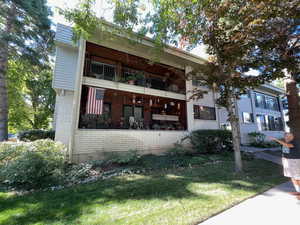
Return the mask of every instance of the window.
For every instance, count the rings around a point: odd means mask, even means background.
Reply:
[[[278,98],[271,96],[258,93],[255,93],[255,103],[256,107],[261,108],[267,109],[275,111],[280,111]]]
[[[100,62],[92,61],[91,64],[91,74],[95,77],[99,79],[112,80],[110,81],[114,80],[115,76],[115,72],[116,70],[114,65],[105,64]]]
[[[194,105],[194,119],[211,120],[216,120],[216,112],[214,107],[210,107],[204,106]]]
[[[266,119],[264,115],[257,115],[256,118],[259,132],[260,131],[268,130],[267,129],[267,124]]]
[[[266,108],[271,110],[278,111],[279,111],[279,107],[278,103],[277,98],[269,96],[267,96],[265,97],[266,103]]]
[[[244,112],[242,114],[243,118],[243,122],[246,123],[253,123],[254,122],[253,119],[253,114],[252,113]]]
[[[275,117],[275,128],[277,131],[281,131],[285,129],[284,128],[283,121],[281,117],[277,117],[276,119]]]
[[[267,116],[268,120],[268,129],[271,131],[277,130],[275,128],[275,120],[274,116]]]
[[[269,130],[270,131],[281,131],[284,129],[283,122],[282,118],[280,117],[273,116],[269,115],[257,115],[257,119],[258,129],[261,131]]]
[[[265,101],[265,96],[261,94],[257,93],[255,93],[255,103],[256,107],[261,108],[266,108]]]

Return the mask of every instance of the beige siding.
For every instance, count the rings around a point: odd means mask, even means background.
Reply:
[[[74,90],[74,85],[76,72],[77,64],[78,53],[77,49],[75,49],[64,47],[59,47],[59,45],[56,49],[56,60],[54,72],[53,83],[53,88],[57,89]]]
[[[73,97],[74,93],[71,91],[64,91],[66,92],[56,96],[56,116],[55,125],[56,129],[55,140],[61,142],[67,146],[68,146],[71,132],[71,119],[72,111]]]
[[[181,131],[163,131],[129,130],[77,130],[75,136],[75,148],[73,154],[73,158],[76,162],[88,160],[93,159],[99,159],[103,158],[106,152],[122,152],[130,150],[138,150],[140,154],[158,154],[173,146],[174,143],[181,140],[185,136],[187,132]]]

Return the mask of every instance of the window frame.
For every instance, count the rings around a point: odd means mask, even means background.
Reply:
[[[253,124],[254,122],[254,118],[253,113],[249,112],[242,112],[242,119],[244,124]],[[249,114],[250,116],[251,121],[249,122],[248,123],[245,119],[245,114]]]
[[[198,105],[194,105],[193,108],[194,119],[201,120],[206,120],[215,121],[217,120],[216,113],[216,108],[214,107],[208,106]],[[213,119],[210,119],[201,117],[201,112],[200,107],[211,109],[213,109],[214,112],[213,113],[214,116]]]
[[[94,60],[91,60],[90,63],[90,73],[91,75],[96,77],[97,79],[101,79],[113,81],[116,79],[117,70],[116,65],[112,64],[105,63]],[[106,79],[105,72],[105,66],[109,67],[114,68],[114,74],[112,80],[110,79]],[[99,74],[93,72],[92,70],[93,64],[100,65],[104,66],[103,67],[103,69],[102,74]],[[100,78],[97,77],[98,74],[99,76]]]

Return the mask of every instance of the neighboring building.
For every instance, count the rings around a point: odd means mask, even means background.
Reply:
[[[259,132],[263,133],[267,136],[271,136],[281,138],[284,134],[285,130],[285,126],[283,109],[281,97],[286,93],[281,89],[269,84],[266,84],[254,90],[249,90],[248,94],[241,96],[240,100],[238,100],[237,105],[240,120],[241,142],[244,144],[249,143],[248,133],[253,132]],[[227,117],[227,113],[225,109],[221,109],[219,112],[221,116],[220,122],[222,127],[223,125],[228,126]]]
[[[159,55],[160,63],[152,63],[152,59],[158,56],[153,52],[154,43],[149,39],[144,39],[137,42],[131,43],[123,36],[113,36],[105,31],[88,40],[81,40],[75,45],[72,41],[72,31],[70,27],[58,24],[57,28],[56,41],[56,60],[54,72],[53,87],[57,92],[55,112],[55,118],[56,140],[61,141],[68,146],[71,159],[76,162],[91,159],[102,158],[106,152],[121,152],[136,149],[142,153],[161,153],[190,132],[197,129],[219,129],[226,121],[226,111],[215,106],[215,94],[210,91],[201,99],[196,101],[190,100],[191,91],[194,87],[191,81],[185,79],[185,75],[189,72],[192,67],[204,62],[204,59],[173,47],[168,47]],[[273,119],[268,117],[269,125],[265,125],[261,115],[274,115],[274,129],[279,130],[277,120],[281,114],[281,106],[274,100],[282,91],[271,86],[264,85],[260,91],[264,93],[268,93],[271,97],[262,97],[266,103],[262,103],[259,92],[256,93],[257,107],[253,98],[242,98],[238,104],[242,110],[239,114],[244,115],[244,123],[240,123],[242,132],[249,132],[256,129],[257,125],[264,130],[268,126],[273,129]],[[272,136],[282,133],[270,131]],[[261,119],[252,121],[253,116]],[[260,106],[264,109],[259,110],[260,104],[265,104]],[[246,141],[246,137],[241,140]]]

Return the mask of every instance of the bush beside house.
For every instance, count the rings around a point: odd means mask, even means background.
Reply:
[[[232,135],[231,131],[225,130],[215,130],[211,129],[213,130],[198,130],[191,132],[187,139],[189,139],[192,145],[194,150],[199,153],[210,153],[210,154],[223,152],[226,151],[232,151],[233,149],[232,139]]]
[[[26,189],[35,188],[43,188],[54,184],[58,184],[63,175],[64,168],[66,160],[66,148],[61,144],[48,139],[49,140],[39,140],[28,143],[23,142],[17,143],[0,143],[0,181],[4,182],[9,185],[15,187],[21,187]]]
[[[260,132],[250,132],[248,134],[250,141],[249,145],[253,147],[262,148],[268,148],[279,147],[280,145],[276,142],[266,141],[266,135]]]
[[[53,130],[28,130],[19,133],[19,139],[22,141],[35,141],[41,139],[49,139],[54,140],[55,136],[55,131]]]
[[[139,155],[137,150],[130,150],[121,154],[115,153],[108,153],[105,160],[97,160],[79,164],[70,164],[67,162],[66,149],[62,144],[55,142],[49,139],[30,142],[8,143],[0,143],[0,182],[10,187],[25,189],[38,189],[56,186],[67,186],[79,183],[83,183],[118,175],[129,173],[138,173],[142,171],[148,171],[183,167],[198,166],[208,163],[213,163],[221,161],[229,161],[233,160],[232,149],[232,140],[230,131],[220,130],[199,130],[191,133],[186,139],[190,139],[193,148],[187,148],[179,143],[175,143],[173,147],[164,155]],[[33,135],[35,139],[39,135]]]

